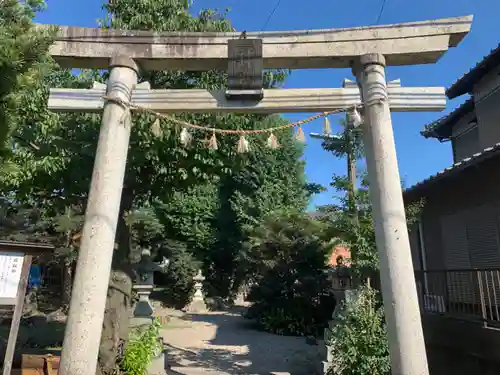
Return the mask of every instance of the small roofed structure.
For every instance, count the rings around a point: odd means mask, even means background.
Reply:
[[[51,244],[46,242],[30,242],[20,241],[0,240],[0,252],[6,251],[15,252],[22,252],[26,254],[33,255],[35,256],[54,251],[55,247]]]
[[[331,254],[329,258],[328,265],[331,267],[348,267],[351,256],[350,250],[346,246],[342,245],[336,245],[333,249]]]

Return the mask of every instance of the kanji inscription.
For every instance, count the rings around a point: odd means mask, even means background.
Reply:
[[[263,70],[262,47],[262,39],[230,39],[228,42],[228,58],[229,62],[228,69],[228,90],[261,90],[263,86],[263,79],[262,74]]]
[[[24,255],[23,253],[0,252],[0,298],[16,298],[20,281]]]

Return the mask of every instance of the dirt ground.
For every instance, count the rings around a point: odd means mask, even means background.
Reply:
[[[168,318],[161,332],[166,346],[167,362],[170,367],[166,373],[163,361],[156,361],[149,375],[265,375],[271,374],[310,375],[317,374],[322,360],[318,346],[309,345],[305,338],[280,336],[258,330],[251,321],[242,317],[243,307],[231,311],[209,312],[201,314],[187,314],[177,310],[156,307],[155,315]],[[40,354],[50,352],[59,356],[64,332],[64,318],[56,312],[50,313],[24,320],[19,332],[15,362],[18,366],[20,359],[20,353]],[[427,349],[431,375],[493,375],[500,374],[500,365],[486,362],[448,349],[432,347]],[[4,352],[11,323],[7,320],[0,323],[0,356]]]
[[[243,317],[241,308],[230,312],[209,312],[201,314],[173,314],[162,332],[167,351],[167,361],[170,366],[170,371],[166,374],[199,375],[197,374],[224,375],[234,374],[259,375],[277,374],[310,375],[315,374],[317,366],[321,361],[318,346],[309,345],[305,338],[280,336],[261,331],[255,328],[251,322]]]
[[[165,365],[162,360],[157,360],[151,368],[150,375],[240,375],[244,374],[253,375],[284,374],[299,375],[315,375],[316,369],[321,362],[318,346],[309,345],[305,338],[280,336],[261,331],[249,320],[243,317],[244,308],[236,308],[231,311],[211,312],[200,314],[187,314],[178,310],[158,308],[155,309],[155,315],[169,318],[162,328],[162,334],[166,347],[167,359],[170,369],[165,373]],[[64,332],[64,320],[56,313],[31,318],[20,326],[15,361],[16,365],[20,365],[20,353],[40,354],[50,352],[59,356]],[[9,327],[9,324],[0,324],[0,353],[5,350]]]

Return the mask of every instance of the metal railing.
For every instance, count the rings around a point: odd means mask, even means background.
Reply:
[[[500,269],[466,269],[461,270],[415,271],[420,308],[423,313],[429,313],[440,314],[470,321],[477,321],[489,326],[500,328]]]

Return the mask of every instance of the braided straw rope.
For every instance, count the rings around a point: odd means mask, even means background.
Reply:
[[[356,106],[348,107],[311,116],[305,119],[299,121],[293,122],[278,126],[264,129],[240,130],[222,129],[198,125],[189,123],[171,116],[159,113],[147,108],[142,107],[122,100],[122,99],[110,96],[104,96],[103,99],[121,105],[129,110],[145,113],[155,116],[157,118],[163,118],[171,121],[186,128],[200,130],[213,133],[224,134],[232,134],[243,135],[258,134],[271,133],[284,130],[290,128],[298,127],[320,118],[326,117],[330,115],[349,111],[356,108],[360,108],[362,106]]]

